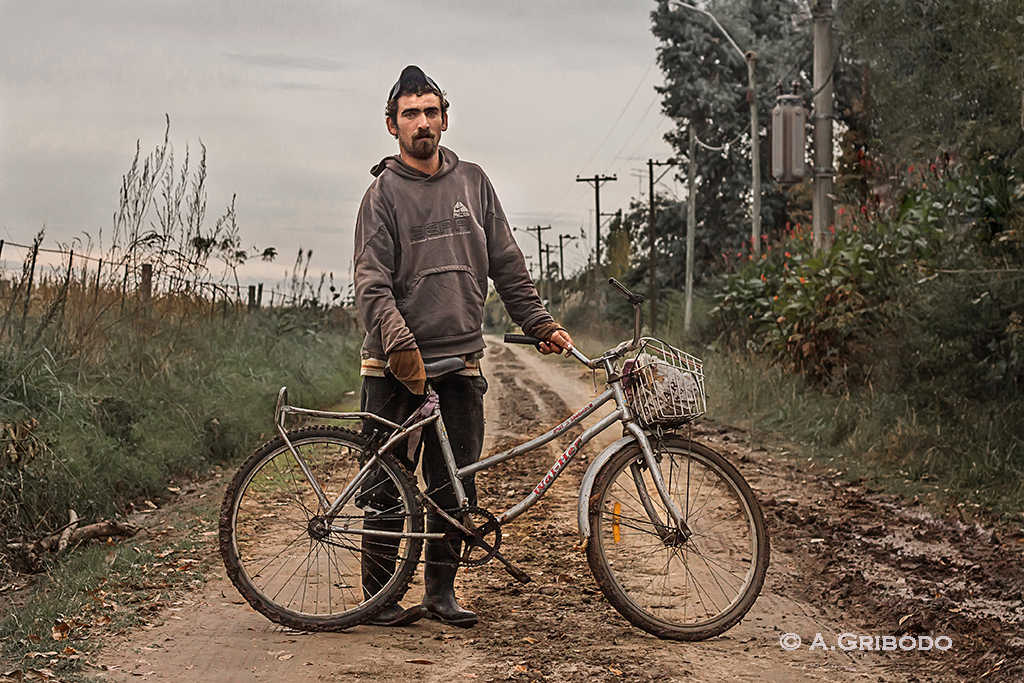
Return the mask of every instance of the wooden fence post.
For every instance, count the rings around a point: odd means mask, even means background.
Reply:
[[[125,272],[122,285],[121,307],[123,311],[125,301],[127,294],[127,283],[129,275],[129,265],[126,261],[125,266]]]
[[[100,288],[101,274],[103,264],[103,260],[99,259],[96,278],[95,285],[94,296],[94,300],[93,304],[94,308],[98,300],[98,296]]]
[[[256,285],[248,285],[248,312],[252,312],[257,309],[256,296]]]
[[[141,300],[143,304],[147,304],[150,302],[152,294],[152,264],[144,263],[142,266],[141,278],[139,291]]]
[[[263,291],[263,283],[259,283],[258,285],[256,301],[256,306],[257,310],[261,309],[261,303]]]

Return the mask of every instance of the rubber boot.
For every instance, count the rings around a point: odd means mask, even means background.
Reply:
[[[478,623],[478,617],[474,612],[464,609],[457,603],[454,590],[454,582],[458,569],[458,557],[452,554],[444,542],[426,541],[424,574],[425,592],[422,605],[432,618],[454,626],[469,628]]]
[[[380,591],[383,586],[389,581],[395,570],[395,557],[398,547],[396,543],[379,537],[362,536],[361,546],[363,551],[361,561],[361,581],[364,598],[368,599]],[[412,624],[426,615],[426,609],[420,604],[404,610],[397,602],[389,605],[368,622],[370,625],[396,627]],[[368,514],[364,522],[364,530],[379,530],[400,531],[402,527],[401,520],[377,520]]]

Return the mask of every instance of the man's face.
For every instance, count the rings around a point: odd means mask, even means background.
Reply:
[[[386,119],[389,132],[398,139],[402,152],[416,159],[425,160],[432,158],[436,151],[443,131],[447,130],[447,114],[442,114],[440,98],[436,94],[429,93],[421,95],[403,95],[398,98],[396,120]]]

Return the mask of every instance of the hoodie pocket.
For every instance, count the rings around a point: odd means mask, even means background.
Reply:
[[[455,338],[480,331],[485,297],[471,267],[463,265],[448,265],[427,269],[420,272],[408,296],[398,305],[407,324],[418,342],[437,341],[449,338]]]

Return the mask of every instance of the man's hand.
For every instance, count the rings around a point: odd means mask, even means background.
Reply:
[[[560,353],[564,351],[566,356],[571,355],[570,352],[574,345],[570,336],[557,322],[553,321],[545,324],[533,331],[533,335],[543,340],[538,346],[542,354]]]
[[[542,354],[560,353],[564,351],[566,356],[570,356],[574,345],[572,340],[568,333],[564,330],[556,330],[546,341],[539,343],[539,348]]]
[[[425,383],[426,377],[424,365],[420,351],[415,349],[410,349],[393,351],[388,357],[388,366],[393,375],[415,395],[423,395],[425,391]]]

